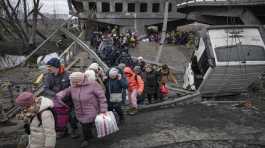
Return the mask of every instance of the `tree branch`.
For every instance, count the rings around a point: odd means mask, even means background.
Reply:
[[[29,32],[29,28],[27,27],[28,21],[28,19],[27,12],[28,14],[27,9],[27,4],[26,0],[23,0],[23,4],[24,16],[24,23],[26,31],[27,34]]]
[[[38,35],[45,40],[48,38],[38,30],[36,30],[37,35]],[[28,23],[27,26],[30,26],[28,27],[32,28],[32,25]]]
[[[9,23],[10,28],[11,26],[13,31],[12,32],[16,34],[19,38],[20,39],[24,42],[26,43],[27,42],[24,37],[23,35],[17,27],[16,24],[13,23],[13,21],[8,20],[2,17],[0,17],[0,20],[4,23],[5,21],[8,25]]]
[[[4,30],[5,31],[10,35],[16,39],[17,38],[15,34],[14,36],[14,33],[6,26],[4,22],[0,19],[0,24]]]
[[[12,12],[13,13],[11,14],[16,13],[9,0],[4,0],[2,1],[3,3],[3,7],[8,17],[14,24],[19,32],[21,32],[23,41],[29,42],[28,41],[29,39],[22,26],[17,16],[17,15],[11,15],[10,9]],[[20,3],[20,0],[19,1]]]

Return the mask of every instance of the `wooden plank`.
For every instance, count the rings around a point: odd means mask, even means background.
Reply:
[[[64,50],[64,52],[60,54],[59,58],[60,56],[60,58],[64,56],[65,54],[69,52],[76,43],[77,42],[74,42],[72,43],[68,46],[66,50]],[[82,38],[84,36],[85,32],[81,32],[78,37],[78,38]]]
[[[152,109],[161,107],[162,106],[169,105],[182,102],[185,101],[193,99],[196,97],[199,97],[200,96],[200,92],[196,91],[198,92],[195,92],[195,93],[180,97],[172,100],[168,100],[160,103],[152,104],[141,107],[139,107],[139,111],[143,111]]]
[[[70,63],[66,68],[66,70],[68,70],[81,59],[79,57],[77,58],[74,60],[72,60],[74,61]]]
[[[175,88],[168,86],[167,86],[169,90],[174,91],[177,93],[184,94],[191,94],[195,92],[187,90],[180,88]]]
[[[265,67],[265,65],[249,65],[245,66],[218,66],[213,70],[217,73],[221,73],[225,71],[234,72],[251,72],[256,71],[261,72],[259,71],[264,71]]]
[[[204,101],[200,103],[204,104],[238,104],[246,102],[244,101]]]

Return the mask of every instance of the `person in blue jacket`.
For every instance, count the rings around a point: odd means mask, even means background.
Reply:
[[[124,120],[124,116],[123,112],[121,108],[122,102],[122,97],[123,91],[125,91],[128,87],[128,83],[126,78],[124,77],[122,77],[122,75],[119,70],[120,69],[115,68],[111,68],[108,73],[108,77],[106,81],[105,82],[106,90],[106,94],[108,105],[110,111],[114,111],[115,110],[119,116],[120,121],[123,122]]]
[[[56,58],[52,58],[46,63],[48,72],[45,77],[44,82],[44,93],[43,95],[48,97],[51,98],[55,98],[56,93],[57,93],[69,87],[70,85],[70,81],[69,77],[70,73],[66,71],[65,70],[63,65],[61,64],[60,59]],[[68,115],[70,118],[70,125],[72,130],[71,135],[72,138],[78,138],[79,136],[77,133],[78,126],[77,125],[77,121],[74,114],[74,113],[72,106],[68,114]],[[58,129],[58,126],[57,129],[57,137],[59,138],[64,137],[68,135],[68,131],[67,127],[64,127],[64,129]],[[71,104],[70,101],[69,104]]]

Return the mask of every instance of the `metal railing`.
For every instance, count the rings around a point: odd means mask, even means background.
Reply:
[[[192,5],[205,5],[209,4],[220,5],[218,4],[227,5],[252,5],[265,4],[265,1],[263,0],[184,0],[175,6],[180,7]]]
[[[62,65],[63,63],[66,68],[67,71],[71,66],[71,64],[72,66],[74,61],[76,64],[77,60],[76,62],[76,57],[79,53],[81,49],[80,45],[76,43],[78,42],[74,41],[71,45],[70,43],[70,46],[62,53],[61,54],[59,57],[62,61]],[[84,32],[81,32],[79,36],[77,37],[79,38],[83,38],[85,34]]]
[[[59,30],[67,35],[67,37],[68,37],[72,39],[73,41],[74,39],[74,44],[79,48],[77,49],[83,50],[83,51],[88,53],[90,57],[93,57],[97,62],[104,70],[108,70],[109,68],[105,63],[105,62],[101,60],[101,59],[88,45],[79,38],[78,38],[71,33],[69,31],[62,28]]]

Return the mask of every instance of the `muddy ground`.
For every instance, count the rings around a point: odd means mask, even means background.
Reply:
[[[120,127],[120,131],[114,134],[101,139],[92,139],[88,147],[91,148],[152,148],[150,147],[159,148],[209,148],[229,148],[235,145],[239,145],[235,148],[251,145],[258,145],[254,148],[259,148],[259,144],[265,147],[265,118],[264,114],[253,110],[246,110],[243,108],[234,108],[230,105],[209,106],[200,104],[190,104],[188,105],[180,105],[173,108],[149,112],[141,113],[135,116],[130,116],[126,118],[126,123]],[[57,146],[58,148],[73,147],[78,147],[81,142],[81,139],[77,140],[73,140],[69,138],[58,140]]]
[[[101,139],[93,138],[89,143],[88,148],[261,148],[265,147],[265,114],[257,110],[233,107],[231,104],[227,105],[211,105],[211,106],[203,104],[187,104],[185,105],[178,105],[172,108],[163,109],[155,111],[138,113],[136,116],[126,116],[126,122],[120,126],[120,131]],[[58,139],[56,148],[73,148],[78,147],[82,141],[82,138],[76,139],[71,139],[70,136],[62,139]],[[2,148],[16,148],[13,144]],[[0,137],[3,141],[4,138]]]

